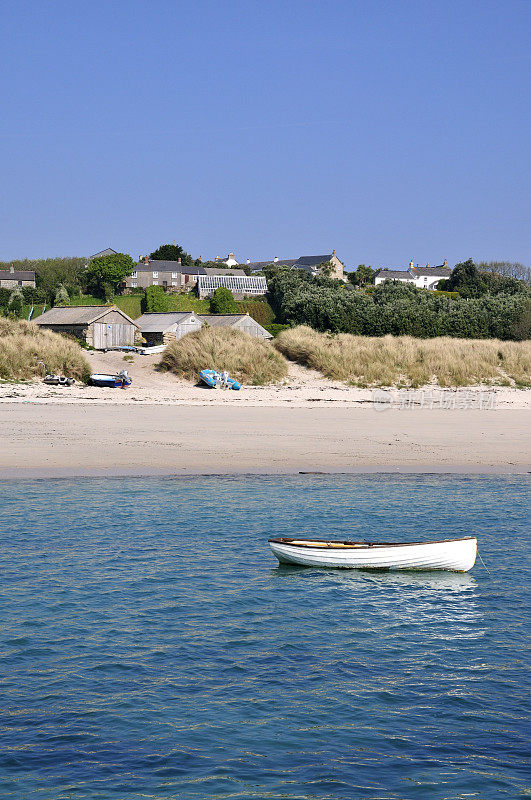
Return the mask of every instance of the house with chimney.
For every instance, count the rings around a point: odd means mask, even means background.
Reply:
[[[180,258],[176,261],[153,260],[146,256],[141,256],[131,275],[124,280],[124,289],[127,293],[138,288],[145,289],[151,286],[161,286],[165,291],[174,292],[185,292],[196,289],[200,298],[209,297],[218,287],[224,287],[229,289],[237,299],[247,296],[257,296],[264,295],[267,291],[266,279],[262,276],[249,276],[243,269],[235,269],[203,267],[198,265],[184,266]]]
[[[315,276],[321,273],[324,267],[327,266],[331,268],[330,277],[346,280],[344,273],[344,265],[337,256],[335,250],[330,253],[319,255],[300,256],[298,259],[288,259],[276,257],[266,261],[258,261],[252,262],[249,258],[243,266],[250,268],[251,272],[259,272],[268,267],[273,266],[286,267],[290,269],[301,269]],[[230,253],[224,263],[228,265],[237,264],[233,253]]]
[[[389,280],[402,282],[416,286],[418,288],[423,288],[431,290],[435,290],[441,280],[449,278],[452,271],[445,258],[443,264],[433,267],[428,263],[425,268],[415,264],[411,259],[408,270],[403,270],[381,269],[376,273],[374,283],[377,285]]]
[[[36,287],[35,276],[35,272],[27,270],[15,270],[12,264],[8,270],[4,269],[0,270],[0,288],[13,289],[18,287],[23,288],[29,287],[34,288]]]

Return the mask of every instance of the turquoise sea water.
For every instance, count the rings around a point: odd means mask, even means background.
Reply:
[[[372,476],[216,477],[0,482],[1,579],[0,590],[0,798],[22,800],[131,800],[216,798],[421,800],[519,798],[529,795],[528,749],[529,691],[526,673],[529,588],[526,477]],[[284,535],[400,540],[477,534],[490,575],[478,561],[471,574],[354,572],[278,567],[267,546],[268,535]]]

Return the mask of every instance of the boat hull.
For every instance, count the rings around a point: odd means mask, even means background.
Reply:
[[[314,547],[303,544],[292,544],[288,541],[274,540],[269,541],[272,552],[281,563],[305,566],[350,569],[409,570],[447,570],[459,572],[468,572],[474,565],[477,553],[477,540],[474,536],[461,539],[422,543],[400,544],[389,544],[341,543],[340,547],[333,543],[321,543]]]

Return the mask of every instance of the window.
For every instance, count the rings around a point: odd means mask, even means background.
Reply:
[[[152,285],[156,286],[160,285],[158,283],[158,280],[153,280]]]
[[[19,280],[18,282],[18,286],[20,286],[20,288],[23,284],[22,280]]]
[[[137,271],[133,271],[132,274],[132,278],[137,278]]]
[[[153,278],[158,278],[158,271],[153,271]]]
[[[136,281],[132,281],[131,283],[131,287],[133,288],[137,288],[137,283]]]
[[[177,287],[177,281],[173,281],[172,280],[171,285],[175,287],[176,285]]]
[[[172,272],[172,279],[177,279],[178,277],[178,272]]]

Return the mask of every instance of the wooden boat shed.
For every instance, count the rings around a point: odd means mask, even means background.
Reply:
[[[213,327],[229,327],[238,329],[256,338],[271,339],[272,335],[261,325],[256,321],[247,312],[246,314],[206,315],[201,315],[200,318],[206,324]]]
[[[56,306],[35,319],[36,324],[44,328],[82,340],[96,349],[103,350],[135,345],[135,340],[140,340],[140,330],[133,320],[116,306],[76,306],[62,307]]]
[[[155,346],[169,343],[179,339],[186,334],[192,332],[201,328],[204,323],[200,317],[193,312],[153,312],[144,314],[134,321],[139,328],[148,346]]]

